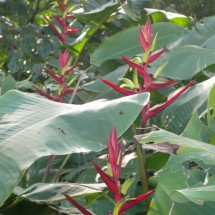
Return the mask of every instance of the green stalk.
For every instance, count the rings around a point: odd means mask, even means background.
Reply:
[[[47,179],[50,173],[51,168],[55,159],[55,155],[50,155],[49,158],[47,167],[45,171],[45,173],[42,180],[42,184],[43,182],[44,184]]]
[[[142,187],[143,191],[143,193],[145,193],[149,191],[148,186],[148,182],[146,166],[145,155],[145,150],[141,148],[141,146],[137,141],[136,144],[136,150],[138,162],[140,171]],[[149,207],[150,206],[150,202],[151,202],[149,198],[146,198],[145,201],[147,211]]]
[[[143,192],[144,193],[148,192],[149,188],[148,190],[148,181],[146,167],[145,152],[146,151],[142,149],[140,144],[135,140],[135,142],[137,158],[139,166],[140,173],[141,179],[141,181]],[[150,205],[150,200],[148,197],[145,201],[145,202],[146,207],[147,211]],[[133,123],[132,127],[132,131],[134,135],[136,135],[136,131]]]
[[[58,182],[58,180],[63,169],[66,164],[70,158],[72,154],[68,154],[63,161],[57,172],[54,177],[52,181],[53,182]]]

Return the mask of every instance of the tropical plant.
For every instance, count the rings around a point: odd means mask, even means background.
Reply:
[[[1,164],[0,173],[1,179],[0,212],[5,215],[16,214],[89,214],[147,214],[152,215],[181,214],[182,208],[184,214],[213,214],[215,210],[214,205],[214,114],[214,66],[215,62],[214,49],[214,17],[208,17],[198,22],[186,16],[149,8],[149,2],[144,0],[130,1],[78,1],[74,0],[62,1],[24,1],[15,2],[9,0],[0,2],[1,93],[0,102],[0,154]],[[23,93],[12,89],[18,89],[27,93]],[[39,92],[43,97],[31,92]],[[73,207],[66,198],[73,203]]]

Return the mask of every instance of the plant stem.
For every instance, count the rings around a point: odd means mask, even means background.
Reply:
[[[64,159],[62,163],[54,177],[52,181],[53,182],[58,182],[59,177],[64,167],[70,158],[72,154],[68,154]]]
[[[55,158],[55,155],[50,155],[49,158],[47,167],[45,171],[45,173],[43,177],[42,182],[45,183],[45,181],[46,181],[48,177],[52,166]]]
[[[140,144],[135,140],[136,151],[139,167],[141,178],[141,180],[143,192],[144,193],[148,192],[148,181],[146,167],[145,154],[145,150],[142,149]],[[150,200],[148,197],[145,201],[146,207],[148,211],[148,209],[150,204]],[[133,135],[136,135],[136,131],[133,123],[131,127],[131,128]]]
[[[148,190],[148,181],[146,167],[145,162],[146,164],[145,159],[145,150],[143,150],[138,142],[136,142],[136,150],[138,162],[140,171],[141,179],[142,186],[143,192],[144,193],[148,192],[149,188]],[[148,197],[145,201],[146,207],[147,211],[150,205],[150,200]]]

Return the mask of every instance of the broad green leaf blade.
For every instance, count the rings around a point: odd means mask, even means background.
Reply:
[[[140,44],[138,33],[138,27],[132,27],[116,34],[104,41],[92,55],[91,58],[91,63],[97,66],[98,66],[102,65],[105,61],[113,59],[121,59],[121,56],[124,55],[130,58],[143,53],[143,51]],[[180,27],[176,25],[169,23],[159,23],[154,25],[153,24],[153,29],[154,35],[157,31],[158,33],[158,39],[156,49],[159,49],[163,47],[168,45],[169,43],[174,41],[180,37],[184,30]]]
[[[191,25],[191,21],[190,18],[185,16],[181,14],[169,12],[163,11],[165,10],[161,10],[155,9],[147,8],[145,9],[152,19],[153,21],[153,23],[160,22],[164,22],[169,21],[178,25],[181,26],[187,27],[187,26]]]
[[[183,215],[199,214],[209,215],[213,214],[215,210],[215,206],[214,202],[204,202],[204,205],[199,205],[192,202],[182,203],[173,202],[171,199],[161,186],[159,185],[157,188],[152,200],[148,214],[149,215],[165,215],[169,214],[174,215],[182,215],[182,208],[183,210]]]
[[[134,182],[135,178],[130,178],[126,180],[123,184],[121,189],[121,193],[124,195],[126,195],[126,194],[128,190],[132,184]]]
[[[3,81],[1,85],[1,95],[5,94],[6,92],[10,90],[15,89],[16,85],[16,82],[14,78],[10,75],[8,75]]]
[[[35,184],[31,186],[26,189],[20,189],[16,188],[14,192],[17,195],[21,197],[25,197],[31,201],[42,202],[48,202],[59,201],[65,198],[63,194],[65,193],[71,196],[72,197],[77,197],[84,196],[101,193],[104,188],[107,186],[103,183],[91,184],[86,184],[66,183],[56,183],[50,184],[52,183],[46,184],[41,183],[39,184]]]
[[[215,201],[215,185],[208,185],[210,186],[206,186],[194,188],[190,188],[178,190],[175,191],[171,194],[172,198],[178,198],[178,195],[182,195],[181,196],[180,198],[185,202],[188,202],[189,200],[197,204],[201,204],[201,206],[204,202],[205,201]]]
[[[178,48],[172,51],[168,54],[166,55],[167,57],[162,59],[162,62],[168,62],[162,73],[163,74],[167,77],[174,79],[186,80],[191,78],[199,72],[211,65],[215,63],[215,51],[214,49],[210,49],[202,48],[198,46],[186,46]]]
[[[152,132],[144,136],[135,136],[141,143],[156,142],[158,145],[167,142],[170,144],[176,144],[180,147],[176,152],[178,156],[171,156],[165,167],[156,174],[157,179],[159,184],[154,196],[149,214],[152,215],[168,214],[181,215],[181,208],[183,208],[183,214],[189,215],[190,214],[213,214],[215,207],[211,201],[214,201],[214,182],[210,184],[210,178],[206,185],[203,184],[206,173],[210,168],[214,169],[215,157],[215,146],[202,142],[187,138],[162,130],[158,131]],[[191,163],[194,162],[194,166],[188,167],[193,164]],[[213,174],[213,170],[209,173]],[[203,205],[197,205],[204,203]]]
[[[78,44],[76,44],[71,47],[76,55],[80,55],[84,48],[86,44],[89,40],[101,26],[111,15],[114,11],[115,12],[118,7],[118,1],[112,1],[102,6],[102,7],[87,13],[75,13],[74,16],[80,21],[86,24],[84,31],[83,31],[81,36],[74,42]]]
[[[0,204],[3,204],[4,202],[11,193],[25,170],[35,161],[41,157],[51,155],[60,155],[79,152],[99,151],[106,147],[108,133],[112,130],[112,126],[115,124],[119,136],[126,131],[137,117],[141,111],[143,106],[148,102],[149,97],[148,93],[118,99],[110,101],[99,101],[90,103],[83,105],[72,105],[53,102],[42,97],[16,91],[10,91],[0,98],[0,164],[0,185],[1,189]]]
[[[211,89],[215,83],[215,77],[213,77],[192,87],[177,99],[176,101],[163,111],[162,116],[162,120],[167,122],[168,128],[176,133],[180,133],[183,131],[187,124],[190,118],[195,111],[199,111],[199,115],[200,114],[207,110],[206,104],[209,93]]]
[[[201,136],[201,131],[205,130],[209,130],[207,128],[199,118],[198,114],[196,111],[191,118],[185,129],[182,134],[182,136],[190,138],[201,141],[204,141]]]
[[[160,143],[167,142],[171,144],[175,144],[179,146],[179,148],[176,153],[181,154],[186,152],[190,152],[190,150],[194,153],[202,152],[202,156],[197,159],[204,159],[204,161],[209,161],[210,159],[215,161],[215,146],[199,141],[188,138],[178,135],[172,133],[164,130],[161,130],[157,131],[148,133],[150,134],[144,135],[137,135],[135,136],[139,143],[142,143],[155,142],[158,144]]]
[[[211,90],[209,94],[207,106],[207,122],[209,126],[212,124],[215,117],[215,104],[214,100],[215,94],[215,85],[214,85]]]

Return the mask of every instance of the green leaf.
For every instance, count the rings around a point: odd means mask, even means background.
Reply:
[[[135,178],[129,178],[131,179],[127,179],[123,184],[121,189],[121,193],[124,195],[126,195],[126,194],[128,190],[132,184],[134,182]]]
[[[105,62],[105,61],[113,59],[121,59],[122,54],[130,58],[131,58],[139,54],[142,54],[143,52],[139,39],[138,32],[138,27],[133,27],[128,29],[127,29],[116,34],[110,37],[104,41],[92,55],[91,58],[91,63],[97,66],[99,66]],[[156,33],[158,32],[158,37],[156,49],[158,49],[162,48],[167,45],[171,42],[174,41],[179,38],[180,34],[182,34],[184,29],[176,25],[169,23],[159,23],[154,25],[153,26],[153,32]]]
[[[182,134],[182,136],[190,138],[201,141],[204,141],[201,136],[201,132],[205,130],[209,130],[207,128],[202,122],[199,118],[198,113],[195,111],[189,122],[186,127]]]
[[[141,94],[110,101],[101,100],[83,105],[72,105],[53,102],[42,97],[31,94],[27,94],[16,91],[10,91],[0,98],[0,115],[1,119],[0,157],[0,182],[2,189],[0,199],[2,205],[17,184],[24,171],[35,161],[41,157],[51,155],[60,155],[79,152],[100,151],[106,147],[108,134],[111,130],[113,125],[115,124],[119,136],[123,134],[130,126],[137,117],[141,111],[143,106],[148,103],[149,93]]]
[[[153,75],[154,78],[156,79],[166,66],[168,63],[168,62],[165,63],[159,66]]]
[[[159,131],[152,132],[146,135],[147,136],[139,135],[135,136],[137,140],[141,143],[156,142],[156,144],[163,144],[163,142],[167,142],[171,144],[178,145],[179,147],[176,152],[176,154],[181,155],[186,155],[186,159],[188,156],[190,160],[194,159],[199,160],[203,160],[205,164],[212,165],[214,165],[215,159],[215,146],[199,141],[188,138],[183,137],[163,130],[159,130]]]
[[[162,130],[158,131],[152,132],[144,136],[136,136],[139,142],[143,143],[154,142],[159,145],[165,142],[179,146],[179,148],[176,152],[178,156],[171,156],[165,167],[156,174],[157,179],[159,184],[154,196],[151,204],[150,215],[167,214],[172,213],[170,214],[181,215],[181,208],[183,208],[183,214],[189,215],[194,213],[197,214],[212,214],[215,209],[214,204],[210,201],[214,201],[214,180],[211,181],[210,179],[214,177],[214,172],[209,170],[214,168],[215,158],[215,146],[199,141],[184,137]],[[205,180],[208,176],[205,172],[209,172],[209,180]]]
[[[111,15],[118,7],[118,1],[111,1],[97,9],[87,13],[74,13],[75,18],[76,18],[80,21],[86,24],[86,25],[80,37],[74,42],[76,44],[72,46],[73,51],[75,52],[76,56],[80,55],[80,54],[83,50],[86,44],[89,40],[96,32],[101,26]]]
[[[1,95],[5,94],[6,92],[10,90],[15,89],[16,85],[16,82],[14,78],[9,74],[4,80],[1,85]]]
[[[177,79],[184,80],[189,79],[209,66],[213,64],[215,64],[215,51],[214,49],[210,49],[202,48],[198,46],[194,46],[188,45],[190,46],[186,46],[178,48],[168,53],[165,57],[160,60],[163,62],[168,62],[167,66],[164,68],[163,73],[166,77],[173,79]]]
[[[46,40],[44,39],[40,41],[39,44],[36,45],[36,49],[38,52],[38,53],[43,60],[46,60],[49,55],[51,51],[51,46],[49,40]]]
[[[207,106],[207,122],[210,127],[211,124],[213,119],[214,120],[215,118],[215,104],[214,100],[215,96],[215,85],[214,85],[211,90],[209,94]]]
[[[8,54],[8,56],[7,65],[10,72],[13,73],[17,72],[20,68],[22,68],[20,60],[22,57],[22,52],[20,51],[10,51]]]
[[[71,196],[72,197],[77,197],[84,196],[101,193],[104,188],[107,186],[103,183],[91,184],[87,184],[67,183],[55,183],[51,184],[51,183],[47,184],[39,183],[40,184],[36,184],[32,185],[25,189],[17,188],[15,188],[14,193],[20,197],[24,197],[31,201],[40,202],[48,202],[59,201],[65,198],[63,194],[65,193]],[[19,199],[16,200],[19,201]]]
[[[181,14],[169,12],[163,11],[165,10],[161,10],[155,9],[147,8],[145,9],[152,19],[153,21],[153,23],[162,22],[170,21],[171,22],[177,24],[177,25],[186,27],[190,25],[191,25],[192,22],[190,18],[185,16]]]
[[[121,80],[125,83],[119,86],[122,87],[127,87],[131,89],[132,91],[135,87],[135,85],[130,79],[126,78],[121,78]]]
[[[210,185],[208,186],[199,187],[195,188],[191,188],[183,189],[175,191],[171,194],[171,197],[177,200],[178,196],[179,195],[180,195],[181,201],[186,202],[190,201],[189,200],[197,204],[203,205],[204,201],[215,201],[215,185]]]

